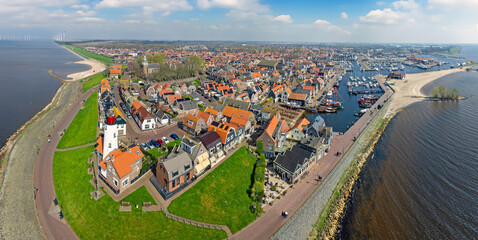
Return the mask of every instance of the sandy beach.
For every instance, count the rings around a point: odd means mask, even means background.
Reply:
[[[74,64],[80,64],[89,65],[91,68],[88,70],[82,72],[74,73],[68,75],[66,81],[76,81],[92,75],[105,70],[106,66],[98,61],[90,59],[85,59],[80,61],[74,62]]]
[[[102,63],[96,60],[92,59],[87,59],[73,51],[65,47],[64,48],[74,54],[83,59],[83,60],[75,62],[73,63],[76,64],[80,64],[89,65],[91,68],[88,70],[82,72],[74,73],[67,75],[68,79],[64,80],[68,82],[75,81],[76,81],[95,74],[99,72],[106,70],[106,66]]]
[[[422,91],[423,86],[439,78],[449,74],[463,71],[465,70],[456,68],[454,69],[450,69],[437,71],[409,74],[406,75],[405,79],[401,80],[394,80],[388,81],[395,93],[392,98],[392,101],[389,107],[387,112],[386,117],[392,116],[401,109],[414,103],[424,100],[426,96]]]

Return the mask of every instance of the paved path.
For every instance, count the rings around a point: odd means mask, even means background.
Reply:
[[[168,212],[167,208],[164,208],[163,211],[168,218],[187,224],[205,228],[216,229],[220,229],[225,231],[229,239],[232,235],[232,233],[229,228],[225,225],[217,225],[199,222],[180,217],[172,214]]]
[[[62,91],[54,101],[58,100],[58,102],[54,102],[46,114],[42,114],[34,123],[24,131],[19,139],[15,144],[10,154],[0,194],[0,239],[44,239],[45,237],[39,224],[37,219],[34,202],[34,186],[39,186],[33,184],[34,170],[35,163],[38,152],[41,146],[47,143],[47,135],[60,120],[70,107],[70,103],[74,102],[77,96],[80,83],[72,83],[62,86]],[[38,193],[42,193],[43,189],[40,187]]]
[[[53,181],[52,169],[53,165],[53,159],[56,148],[60,140],[60,136],[55,133],[67,128],[70,124],[82,106],[84,101],[99,87],[95,87],[80,95],[67,112],[50,133],[51,134],[50,143],[45,140],[35,162],[34,181],[34,185],[38,190],[36,194],[35,204],[40,224],[47,239],[78,239],[78,238],[69,225],[59,222],[57,218],[48,214],[49,209],[51,206],[52,202],[56,197]]]
[[[83,145],[70,148],[64,149],[56,149],[57,152],[63,152],[67,151],[74,150],[82,148],[89,146],[92,146],[96,144],[96,142],[92,142],[94,143],[91,143]]]
[[[233,235],[232,239],[268,239],[272,237],[276,239],[302,239],[307,237],[318,218],[313,215],[307,216],[302,215],[294,216],[299,209],[309,198],[319,186],[317,180],[318,175],[322,176],[325,180],[320,186],[327,192],[330,194],[335,187],[337,182],[328,179],[332,171],[340,160],[340,158],[331,153],[338,152],[345,153],[351,146],[354,142],[354,137],[358,137],[378,111],[374,110],[377,105],[381,104],[393,94],[388,87],[383,89],[387,89],[386,93],[372,106],[371,111],[373,114],[368,113],[364,115],[343,135],[334,135],[333,142],[328,154],[322,158],[310,169],[308,175],[291,189],[287,189],[287,194],[279,200],[275,199],[272,207],[265,208],[265,212],[260,217],[237,233]],[[286,225],[284,229],[280,228],[288,221],[297,225],[295,233],[299,235],[295,235],[281,234],[292,229]],[[281,215],[282,211],[288,212],[290,217],[285,220]],[[302,210],[303,214],[308,214],[307,210]],[[321,208],[313,211],[322,212]],[[308,219],[308,221],[303,221],[303,219]],[[278,235],[273,235],[278,231]],[[300,235],[305,237],[296,237]],[[323,198],[328,200],[328,197]],[[314,200],[311,197],[310,201]]]

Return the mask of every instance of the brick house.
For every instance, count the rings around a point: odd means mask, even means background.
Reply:
[[[142,167],[142,159],[144,156],[139,147],[135,145],[128,148],[123,151],[116,149],[109,153],[104,159],[99,162],[100,175],[106,183],[118,193],[123,191],[131,185],[131,181],[135,179],[139,174]],[[100,150],[97,145],[97,150],[102,152],[102,146]]]
[[[193,164],[190,158],[186,152],[182,151],[178,153],[174,152],[159,162],[156,168],[156,178],[159,183],[163,189],[162,190],[167,194],[171,193],[178,189],[182,186],[189,183],[194,174],[193,168]]]
[[[190,113],[185,117],[185,118],[183,122],[183,130],[192,134],[196,136],[197,135],[199,134],[205,125],[205,123],[203,119],[197,116]]]

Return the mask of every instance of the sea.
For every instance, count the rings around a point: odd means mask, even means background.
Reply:
[[[397,114],[386,129],[376,146],[374,152],[365,165],[354,188],[339,229],[336,239],[477,239],[478,231],[478,71],[454,73],[443,77],[425,86],[422,91],[429,94],[432,88],[443,84],[448,88],[457,87],[460,91],[460,96],[469,97],[465,100],[436,102],[428,101],[413,104]],[[464,47],[459,56],[474,61],[478,61],[478,46]]]
[[[49,75],[48,70],[52,70],[54,74],[63,78],[72,73],[88,70],[91,67],[81,64],[75,64],[71,63],[83,59],[65,49],[54,42],[49,40],[15,41],[10,41],[2,40],[0,43],[0,109],[1,114],[0,123],[0,146],[3,146],[10,135],[12,134],[50,102],[58,89],[62,85],[59,81]]]

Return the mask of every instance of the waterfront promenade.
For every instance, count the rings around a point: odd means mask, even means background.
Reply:
[[[340,152],[344,153],[348,152],[353,143],[352,153],[359,147],[363,140],[358,141],[359,144],[354,144],[354,139],[359,137],[360,133],[365,130],[372,120],[383,117],[385,109],[378,111],[374,108],[379,105],[383,105],[392,96],[393,91],[381,82],[380,83],[386,91],[378,101],[372,106],[371,110],[373,114],[368,113],[364,115],[343,135],[335,134],[331,148],[326,156],[320,159],[312,168],[308,170],[309,174],[291,189],[287,189],[287,194],[279,200],[274,201],[274,205],[270,208],[265,209],[265,212],[255,221],[234,235],[232,239],[268,239],[272,237],[274,239],[302,239],[307,238],[330,196],[338,181],[343,174],[344,170],[348,168],[354,157],[344,157],[348,154],[337,156],[333,153]],[[290,217],[285,220],[281,215],[282,211],[288,212]],[[318,178],[318,174],[324,178],[323,182],[319,186]]]

